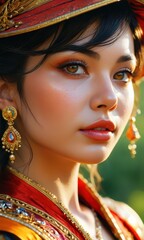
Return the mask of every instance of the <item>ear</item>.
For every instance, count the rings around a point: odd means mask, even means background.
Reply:
[[[15,106],[14,95],[15,97],[14,92],[14,88],[13,84],[5,82],[1,80],[0,81],[0,110],[4,109],[7,106],[12,106],[17,107]]]

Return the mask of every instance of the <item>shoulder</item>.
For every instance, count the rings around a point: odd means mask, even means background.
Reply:
[[[134,230],[140,238],[142,240],[144,240],[144,225],[142,221],[136,212],[129,206],[125,203],[113,200],[114,199],[108,198],[103,198],[103,200],[107,206],[111,211],[112,213],[117,215],[120,220],[129,228]]]

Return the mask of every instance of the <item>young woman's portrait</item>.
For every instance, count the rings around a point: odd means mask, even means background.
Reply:
[[[100,196],[98,189],[99,176],[97,170],[98,164],[107,160],[120,138],[129,120],[131,121],[130,131],[135,132],[134,118],[132,116],[134,106],[135,94],[134,86],[139,82],[142,76],[144,63],[142,54],[144,23],[144,0],[91,0],[87,1],[77,0],[28,0],[24,1],[16,0],[0,0],[0,7],[0,239],[7,240],[37,240],[41,239],[50,240],[140,240],[144,240],[144,224],[136,212],[126,204],[112,199]],[[85,166],[88,170],[91,178],[91,183],[79,172],[81,166]],[[139,138],[136,133],[129,137],[132,142]],[[131,144],[131,154],[135,155],[135,144]]]

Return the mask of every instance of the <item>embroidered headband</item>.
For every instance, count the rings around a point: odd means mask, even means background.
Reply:
[[[116,2],[121,0],[62,0],[0,0],[0,38],[7,37],[24,33],[39,29],[54,24],[81,14],[108,4]],[[130,0],[130,3],[135,13],[142,28],[144,29],[144,0]]]

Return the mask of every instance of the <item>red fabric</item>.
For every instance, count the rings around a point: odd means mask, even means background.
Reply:
[[[113,211],[111,209],[112,214],[118,218],[120,219],[124,226],[126,226],[127,230],[128,228],[130,232],[134,234],[132,235],[134,235],[136,240],[142,240],[133,227],[124,219],[123,219],[117,214]]]
[[[92,193],[90,189],[83,181],[79,179],[79,194],[80,198],[84,199],[85,203],[92,208],[98,213],[105,219],[101,206],[100,199],[98,198],[94,195],[92,195]],[[126,220],[121,218],[118,214],[113,211],[110,212],[119,219],[120,219],[120,220],[127,229],[134,235],[136,240],[141,240],[140,236],[138,236],[137,232],[135,230]]]
[[[83,240],[83,238],[81,235],[74,226],[75,225],[71,225],[71,224],[63,213],[53,202],[40,192],[27,183],[11,173],[12,172],[7,171],[7,175],[3,175],[2,181],[1,179],[0,182],[0,193],[3,194],[9,195],[14,198],[21,200],[37,208],[46,212],[50,215],[52,216],[59,221],[72,232],[79,238],[77,239]]]
[[[83,240],[83,238],[79,232],[77,230],[74,225],[71,224],[71,223],[64,214],[53,202],[40,192],[29,184],[11,173],[11,172],[7,171],[0,181],[0,193],[3,194],[9,195],[14,198],[21,200],[48,213],[48,214],[52,216],[59,221],[72,232],[79,238],[77,239]],[[101,198],[94,194],[83,180],[79,179],[78,186],[79,192],[79,196],[80,200],[88,206],[93,209],[105,220],[105,219],[101,206],[102,208]],[[136,240],[141,240],[139,236],[137,234],[135,230],[135,229],[126,222],[126,220],[120,218],[115,212],[111,212],[114,216],[116,215],[123,223],[133,234],[134,235]]]
[[[12,18],[15,22],[22,22],[22,23],[18,28],[12,27],[4,31],[0,31],[0,36],[4,35],[5,34],[13,32],[14,35],[20,33],[24,33],[26,30],[26,32],[30,30],[37,29],[41,27],[40,24],[43,27],[53,24],[54,24],[56,18],[56,22],[60,22],[64,20],[64,16],[70,13],[71,17],[74,13],[74,15],[78,15],[79,14],[75,12],[77,11],[86,8],[85,10],[88,11],[88,7],[91,6],[90,8],[91,10],[92,5],[98,4],[104,2],[105,5],[105,0],[90,0],[92,1],[87,0],[83,1],[84,0],[52,0],[50,1],[45,1],[45,3],[36,7],[34,7],[38,5],[34,5],[32,9],[30,9],[25,12],[18,15]]]
[[[49,1],[46,1],[42,4],[37,7],[36,3],[35,6],[34,4],[32,9],[28,6],[26,11],[15,16],[12,19],[15,23],[22,22],[18,27],[10,27],[9,29],[0,32],[0,37],[6,35],[10,36],[10,32],[13,35],[26,32],[53,24],[55,23],[55,18],[57,23],[63,20],[86,11],[86,12],[97,7],[107,4],[105,0],[90,0],[92,1],[87,0],[83,1],[84,0],[53,0]],[[137,15],[139,21],[143,29],[144,29],[144,4],[140,3],[135,0],[130,0],[132,7]],[[4,4],[5,0],[0,0],[0,5]],[[15,12],[16,12],[20,11],[16,7]],[[64,16],[68,16],[65,19]],[[69,16],[69,12],[70,14],[72,16]]]

